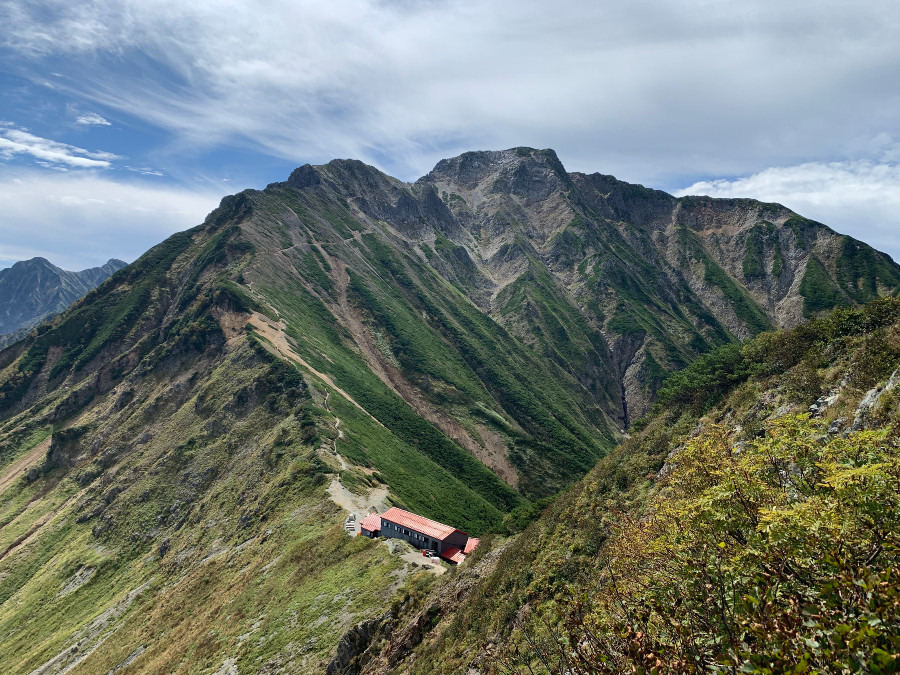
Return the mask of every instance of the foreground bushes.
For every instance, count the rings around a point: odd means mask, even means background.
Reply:
[[[724,427],[713,427],[690,441],[673,459],[673,467],[643,518],[621,516],[614,539],[604,549],[594,590],[572,600],[563,623],[547,625],[549,635],[526,634],[529,653],[519,651],[504,662],[513,669],[541,664],[554,673],[690,673],[694,672],[765,673],[894,673],[900,668],[900,454],[885,432],[861,431],[846,437],[824,435],[823,424],[795,414],[772,421],[764,438],[736,445]]]

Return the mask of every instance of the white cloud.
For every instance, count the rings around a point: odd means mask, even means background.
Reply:
[[[111,126],[110,122],[98,114],[91,112],[84,113],[77,116],[75,121],[77,124],[89,126]]]
[[[157,176],[161,177],[166,175],[164,173],[158,170],[148,167],[144,167],[122,166],[125,170],[147,176]]]
[[[16,176],[0,176],[0,211],[3,215],[3,236],[0,240],[0,268],[39,255],[66,269],[81,269],[101,264],[113,257],[131,261],[170,234],[201,223],[206,215],[219,204],[221,193],[117,182],[98,174],[84,173],[70,175],[27,173]]]
[[[116,155],[108,152],[92,151],[37,136],[21,129],[3,128],[0,132],[0,159],[10,159],[17,155],[28,155],[34,158],[38,164],[51,168],[63,168],[101,169],[110,167],[112,160],[121,159]]]
[[[706,191],[775,200],[899,256],[896,165],[900,162],[900,91],[894,86],[900,70],[900,4],[893,0],[796,0],[782,4],[756,0],[637,0],[617,3],[576,0],[560,4],[537,0],[430,0],[418,3],[377,0],[268,0],[264,3],[243,0],[6,0],[0,3],[1,44],[17,69],[41,83],[52,68],[54,91],[67,93],[85,109],[115,110],[170,132],[173,157],[205,148],[241,148],[299,162],[355,156],[408,180],[420,176],[438,159],[464,150],[528,145],[555,148],[569,170],[597,171],[671,190],[692,181],[683,176],[746,176],[708,185]],[[17,141],[23,146],[84,163],[113,161],[70,148]],[[35,156],[57,169],[74,168],[67,160]]]
[[[795,166],[769,168],[749,176],[728,180],[701,181],[678,191],[677,195],[707,195],[715,197],[749,197],[769,202],[778,202],[803,215],[823,222],[840,232],[856,237],[889,254],[900,262],[900,165],[862,161],[847,161],[826,163],[806,163]]]
[[[456,0],[392,3],[376,0],[311,1],[179,0],[7,0],[3,19],[5,44],[35,68],[48,56],[57,70],[60,56],[67,68],[54,86],[174,132],[176,148],[239,142],[281,158],[324,160],[337,156],[357,156],[408,178],[417,177],[442,155],[475,147],[506,147],[523,144],[556,148],[571,168],[602,171],[657,184],[684,173],[729,175],[818,158],[854,158],[873,137],[900,130],[900,100],[892,83],[900,70],[900,5],[893,0],[764,2],[749,0],[638,0],[624,4],[577,0],[559,5],[539,0]]]

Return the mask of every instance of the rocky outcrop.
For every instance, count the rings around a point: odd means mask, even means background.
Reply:
[[[858,431],[863,428],[868,418],[877,407],[883,395],[893,390],[900,382],[900,369],[893,371],[891,376],[885,384],[871,389],[867,391],[855,410],[853,421],[849,427],[844,433],[844,435]]]
[[[362,672],[362,668],[368,660],[366,653],[376,635],[387,625],[391,624],[393,617],[390,613],[381,617],[369,619],[354,626],[342,636],[337,646],[335,655],[328,663],[325,670],[326,675],[358,675]]]

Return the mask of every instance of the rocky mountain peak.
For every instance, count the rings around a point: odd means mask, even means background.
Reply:
[[[482,151],[468,152],[454,158],[441,160],[430,173],[417,182],[434,185],[441,189],[461,193],[476,191],[486,194],[510,194],[530,202],[546,200],[555,190],[566,189],[570,182],[569,177],[553,149],[538,150],[531,148],[520,147],[499,151]]]
[[[48,269],[54,271],[60,270],[45,258],[38,256],[27,260],[15,262],[9,269],[19,271],[28,270]]]
[[[354,159],[335,159],[323,165],[304,165],[294,170],[286,182],[276,184],[301,189],[306,189],[323,186],[347,197],[370,194],[374,192],[392,192],[406,184],[385,174],[375,167]]]
[[[49,315],[61,311],[126,265],[122,260],[111,259],[101,266],[75,272],[61,269],[42,256],[17,262],[9,268],[0,271],[0,348],[23,336],[25,332]]]

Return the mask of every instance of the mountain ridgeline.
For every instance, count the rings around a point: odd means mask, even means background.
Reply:
[[[235,665],[264,672],[322,672],[342,632],[387,608],[399,584],[414,589],[419,577],[379,544],[345,536],[342,511],[326,497],[326,488],[364,495],[379,489],[391,503],[479,535],[502,527],[590,471],[622,438],[626,428],[649,409],[664,378],[714,348],[827,311],[899,292],[900,268],[887,256],[773,203],[673,196],[599,175],[567,173],[551,150],[518,149],[471,153],[442,162],[416,183],[403,183],[353,159],[297,168],[285,182],[227,197],[202,225],[171,237],[0,354],[0,630],[4,663],[10,670],[191,672]]]
[[[30,329],[49,316],[60,312],[104,281],[115,272],[126,265],[123,261],[111,259],[101,266],[75,272],[63,270],[43,258],[37,257],[30,260],[17,262],[9,268],[0,270],[0,348],[24,337]]]

